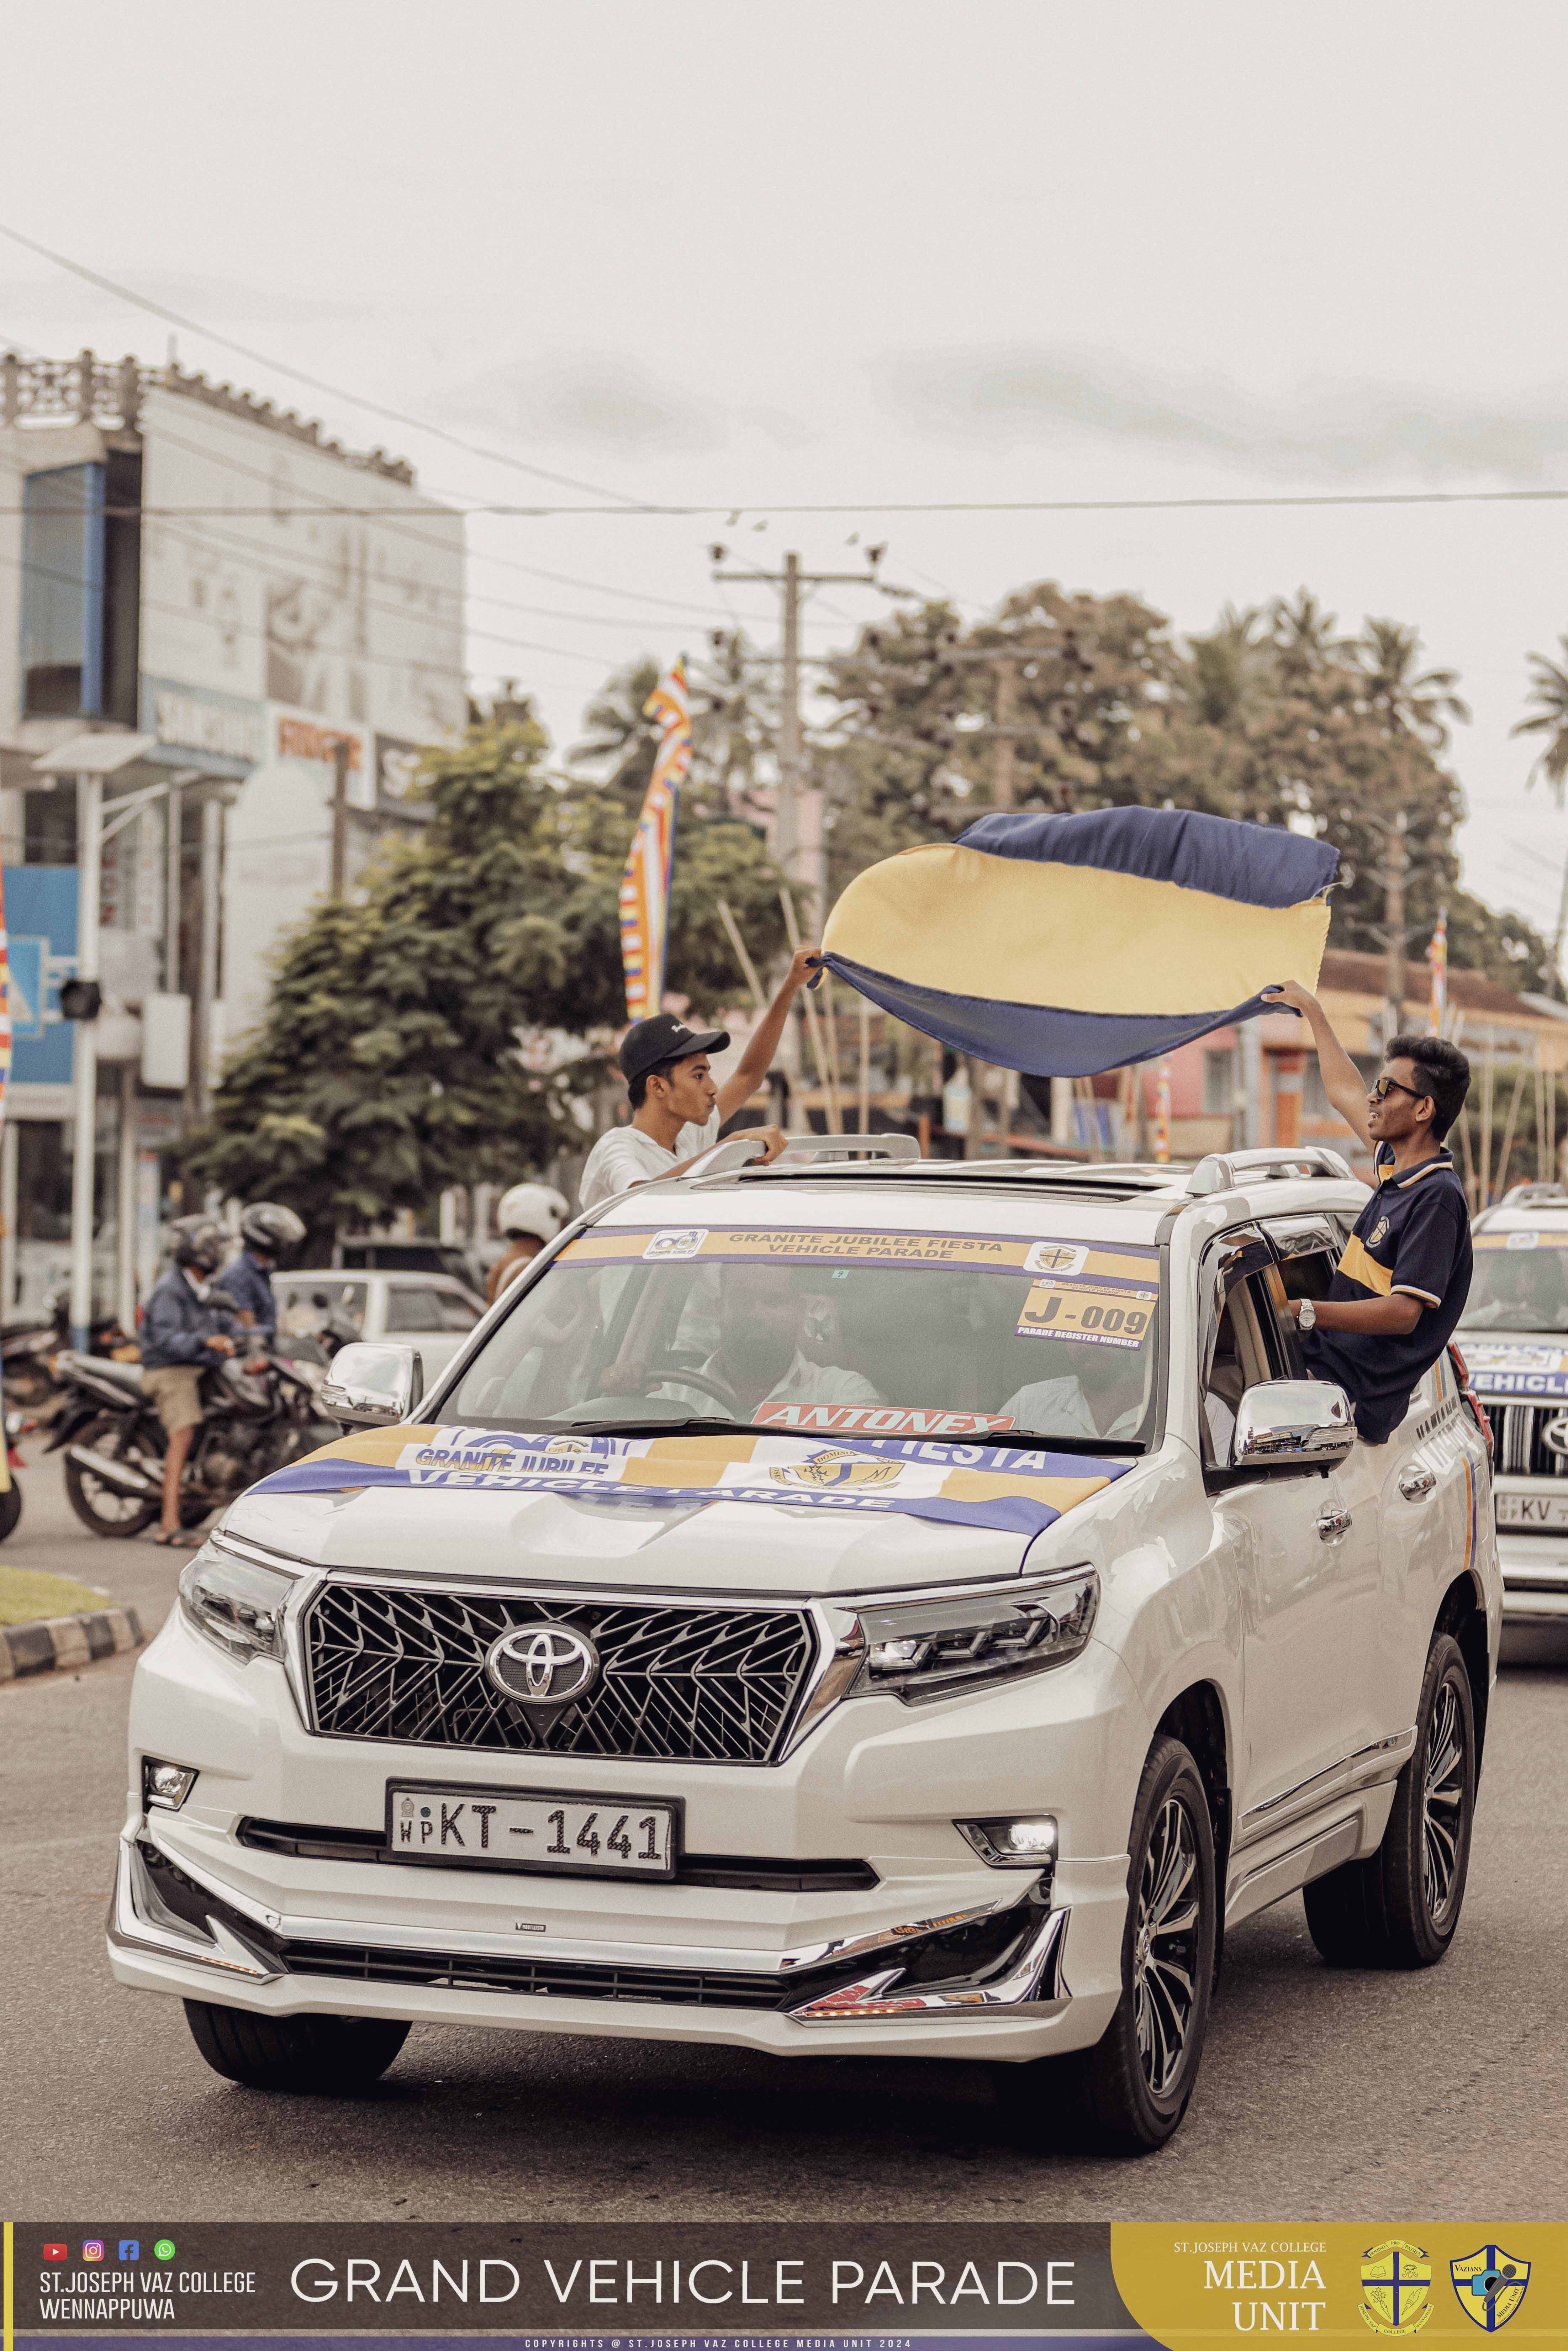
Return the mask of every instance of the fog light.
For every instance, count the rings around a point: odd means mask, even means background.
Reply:
[[[146,1756],[142,1763],[142,1792],[144,1808],[179,1809],[186,1799],[198,1776],[197,1771]]]
[[[955,1823],[988,1867],[1041,1867],[1055,1860],[1058,1840],[1057,1821],[1052,1815],[1036,1815],[1013,1818],[998,1818]]]

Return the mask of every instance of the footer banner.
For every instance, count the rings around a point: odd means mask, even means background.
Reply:
[[[1192,2351],[1261,2335],[1308,2335],[1364,2347],[1380,2335],[1470,2341],[1476,2332],[1568,2351],[1568,2224],[1396,2220],[1323,2224],[964,2223],[178,2223],[158,2214],[61,2218],[4,2224],[4,2351],[36,2351],[58,2339],[107,2346],[146,2336],[174,2351],[256,2335],[277,2350],[347,2351],[455,2351],[476,2334],[520,2351],[1068,2351],[1156,2343]]]

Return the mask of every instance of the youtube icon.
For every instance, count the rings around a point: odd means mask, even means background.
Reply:
[[[41,2250],[45,2261],[55,2262],[65,2262],[68,2258],[68,2246],[62,2242],[46,2242]]]

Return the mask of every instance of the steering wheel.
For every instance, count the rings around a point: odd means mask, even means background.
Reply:
[[[741,1412],[738,1397],[706,1366],[660,1374],[661,1380],[665,1378],[684,1387],[695,1387],[719,1405],[726,1416],[737,1418],[748,1417]]]

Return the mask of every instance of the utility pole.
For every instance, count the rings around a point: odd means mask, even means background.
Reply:
[[[1384,1046],[1402,1029],[1406,981],[1406,923],[1405,887],[1409,862],[1406,844],[1407,817],[1401,810],[1390,827],[1384,873],[1385,940],[1384,1026]]]
[[[1018,730],[1016,726],[1018,674],[1016,656],[999,656],[996,662],[996,717],[993,751],[993,798],[997,809],[1010,810],[1014,805],[1014,758]]]
[[[92,1313],[97,1071],[96,1031],[92,1019],[83,1019],[74,1024],[73,1110],[74,1113],[69,1306],[72,1346],[82,1353],[89,1348]],[[77,779],[78,890],[76,978],[78,983],[98,981],[99,964],[102,778],[99,774],[78,773]]]
[[[350,746],[347,737],[339,737],[333,743],[333,782],[329,890],[331,897],[340,898],[345,893],[347,877],[348,781]]]
[[[719,569],[729,550],[720,544],[710,548],[715,582],[767,584],[783,590],[781,701],[777,752],[779,776],[774,844],[776,857],[789,882],[803,894],[808,905],[807,928],[819,940],[827,913],[827,846],[821,790],[806,784],[800,706],[800,616],[802,590],[833,584],[872,587],[885,594],[894,593],[875,576],[883,550],[882,547],[867,549],[869,571],[836,574],[802,572],[798,553],[787,553],[782,572]]]

